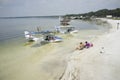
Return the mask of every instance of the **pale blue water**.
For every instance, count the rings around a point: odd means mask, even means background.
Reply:
[[[23,36],[23,32],[26,30],[31,31],[35,31],[36,29],[36,27],[40,27],[45,30],[46,29],[50,29],[54,28],[55,25],[58,25],[58,23],[57,19],[53,18],[16,18],[14,19],[0,19],[0,42],[2,40],[6,40],[11,38],[20,37],[18,36]]]
[[[54,30],[54,27],[59,25],[59,21],[58,17],[52,17],[54,18],[50,17],[43,17],[39,18],[16,18],[8,19],[10,18],[6,19],[0,19],[0,44],[2,41],[2,43],[6,41],[7,39],[8,41],[12,39],[20,38],[20,37],[24,39],[24,32],[25,30],[32,31],[37,31],[36,27],[37,28],[38,27],[42,30]],[[70,25],[71,23],[71,25],[77,27],[75,28],[81,30],[94,29],[103,29],[103,27],[100,28],[98,25],[94,24],[90,24],[90,23],[78,20],[74,20],[76,21],[71,21]],[[104,29],[105,31],[105,28]]]

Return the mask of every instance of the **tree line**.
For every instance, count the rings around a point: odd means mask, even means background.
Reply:
[[[73,16],[77,16],[90,17],[106,17],[106,15],[112,15],[112,17],[120,17],[120,8],[115,8],[117,9],[107,10],[109,9],[104,9],[93,12],[94,11],[90,12],[81,14],[69,14],[64,16],[68,16],[67,17]]]

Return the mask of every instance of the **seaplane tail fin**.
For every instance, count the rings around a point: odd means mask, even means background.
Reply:
[[[38,38],[34,36],[28,31],[24,31],[25,38],[28,40],[32,40],[36,42],[40,42],[43,41],[43,38]]]
[[[30,32],[28,31],[24,31],[25,38],[28,39],[29,39],[30,36]]]
[[[25,36],[26,35],[30,34],[30,32],[28,31],[24,31]]]
[[[33,40],[34,36],[28,31],[24,31],[25,38],[29,40]]]

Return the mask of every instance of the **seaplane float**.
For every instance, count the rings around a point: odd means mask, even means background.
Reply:
[[[63,39],[60,37],[56,36],[50,33],[53,33],[51,31],[47,31],[35,32],[24,31],[25,37],[28,41],[33,41],[42,43],[40,42],[61,42]],[[40,37],[36,37],[35,35],[37,34],[41,34],[43,36]]]
[[[74,33],[78,33],[78,30],[75,29],[75,27],[68,25],[63,26],[65,25],[63,25],[59,25],[61,26],[55,26],[55,29],[56,31],[64,34],[67,33],[73,34]]]

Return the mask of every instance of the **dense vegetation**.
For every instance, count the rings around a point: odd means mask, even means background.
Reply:
[[[120,8],[116,8],[118,9],[114,9],[110,10],[106,9],[99,10],[95,12],[90,12],[82,14],[69,14],[65,16],[77,16],[90,17],[106,17],[106,15],[112,15],[114,17],[120,17]]]

